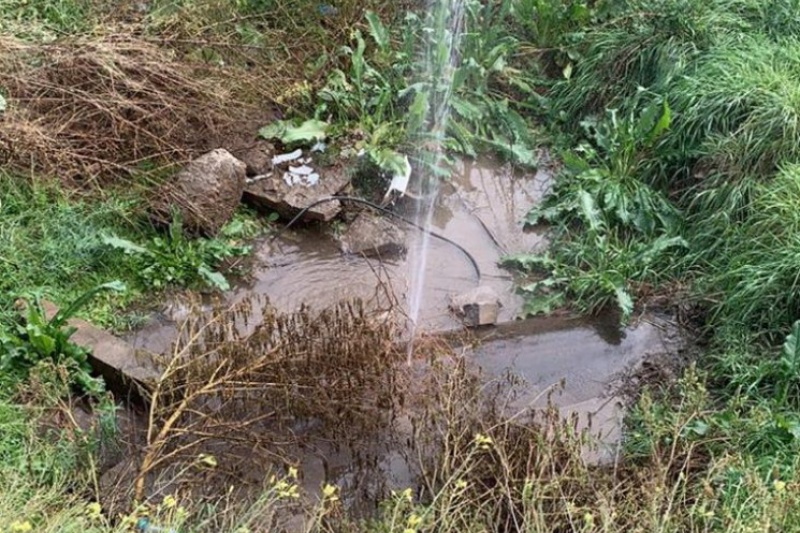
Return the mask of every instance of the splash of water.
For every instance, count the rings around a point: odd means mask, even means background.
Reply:
[[[442,168],[446,132],[450,111],[450,99],[453,88],[453,80],[457,65],[459,44],[464,22],[464,0],[428,0],[428,17],[425,30],[426,38],[425,54],[421,71],[427,109],[420,134],[421,143],[418,187],[419,199],[414,214],[415,222],[427,230],[431,228],[433,213],[438,194],[440,177],[435,171]],[[417,232],[409,254],[410,274],[409,303],[409,332],[408,357],[410,361],[413,354],[414,344],[424,293],[428,254],[431,237],[429,231]]]

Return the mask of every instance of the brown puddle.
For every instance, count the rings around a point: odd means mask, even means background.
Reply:
[[[543,235],[521,231],[525,214],[545,193],[550,180],[547,174],[540,172],[533,176],[515,175],[508,167],[489,164],[464,162],[452,181],[444,186],[435,210],[432,230],[464,247],[474,258],[481,271],[481,283],[492,287],[500,297],[502,304],[499,322],[513,321],[520,313],[522,300],[515,292],[512,274],[498,266],[498,262],[504,255],[529,251],[544,244]],[[388,283],[395,298],[400,302],[407,301],[409,268],[405,257],[383,261],[342,254],[333,236],[310,230],[288,231],[274,242],[266,239],[256,244],[251,280],[238,286],[218,304],[229,305],[249,297],[264,297],[279,311],[292,312],[304,304],[317,308],[325,308],[347,298],[374,299],[381,283]],[[432,238],[428,258],[428,269],[420,319],[421,328],[426,331],[446,331],[462,327],[448,309],[449,297],[475,288],[479,281],[470,260],[454,245]],[[187,305],[177,301],[168,303],[154,322],[129,336],[128,340],[138,347],[157,353],[167,353],[176,336],[176,323],[187,313]],[[408,228],[406,233],[419,230]]]
[[[652,317],[620,332],[612,316],[589,321],[553,317],[515,321],[521,310],[522,300],[514,291],[514,278],[497,264],[504,255],[527,252],[545,245],[544,235],[521,231],[525,213],[545,194],[551,178],[543,172],[532,176],[515,176],[508,168],[486,163],[465,163],[441,192],[434,214],[432,230],[464,247],[474,258],[481,271],[480,283],[492,287],[501,298],[500,326],[474,332],[482,341],[461,351],[478,368],[486,381],[499,380],[511,372],[519,380],[506,405],[513,412],[546,405],[548,396],[563,413],[574,412],[584,418],[594,418],[593,431],[607,447],[594,453],[595,460],[608,459],[620,437],[621,408],[615,389],[624,375],[651,355],[671,353],[677,348],[670,340],[675,338],[668,321]],[[383,261],[342,254],[334,237],[307,229],[292,230],[274,241],[264,240],[256,245],[252,277],[214,304],[231,305],[245,299],[264,300],[281,313],[294,311],[304,304],[316,309],[328,308],[344,299],[357,298],[389,307],[388,293],[401,303],[406,301],[409,269],[406,258]],[[343,498],[355,507],[370,506],[390,491],[413,486],[417,473],[416,451],[408,447],[412,423],[408,413],[394,413],[391,429],[369,437],[357,447],[311,439],[297,451],[305,489],[314,495],[323,483],[334,483],[343,488]],[[448,308],[450,296],[475,288],[478,283],[473,265],[457,247],[433,238],[429,252],[426,284],[420,319],[422,330],[439,333],[462,328]],[[187,313],[188,305],[177,301],[169,303],[155,322],[128,337],[133,344],[156,353],[167,353],[177,336],[178,324]],[[299,421],[297,435],[314,432],[313,421]],[[250,323],[257,323],[262,309],[255,308]]]

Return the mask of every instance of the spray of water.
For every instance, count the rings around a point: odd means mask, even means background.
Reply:
[[[441,169],[444,155],[444,144],[450,109],[450,100],[453,84],[453,78],[457,65],[459,44],[464,22],[464,0],[428,0],[427,17],[425,23],[425,41],[424,58],[421,62],[421,78],[426,104],[426,113],[419,136],[420,140],[418,192],[420,197],[414,215],[416,223],[429,230],[438,193],[440,176],[436,174],[436,169]],[[414,344],[424,292],[428,253],[431,237],[429,232],[417,232],[409,254],[410,274],[409,309],[409,320],[410,338],[408,346],[409,362],[413,354]]]

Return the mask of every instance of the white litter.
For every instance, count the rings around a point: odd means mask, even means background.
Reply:
[[[315,186],[319,181],[320,177],[318,173],[314,173],[306,177],[307,186],[312,187],[310,186]]]
[[[246,178],[246,183],[249,184],[255,183],[262,180],[269,178],[273,175],[272,174],[271,172],[269,173],[255,176],[251,178]]]
[[[314,171],[313,168],[306,165],[298,167],[289,166],[289,172],[296,175],[305,176],[311,175]]]
[[[310,150],[312,152],[323,152],[327,149],[327,145],[323,142],[319,141],[313,145]]]
[[[272,160],[273,166],[296,160],[302,157],[302,149],[298,149],[289,153],[276,155]]]
[[[384,205],[388,203],[395,192],[397,196],[401,197],[406,194],[406,191],[412,171],[408,156],[404,156],[404,159],[402,172],[394,175],[391,182],[388,190],[384,197],[383,201]]]

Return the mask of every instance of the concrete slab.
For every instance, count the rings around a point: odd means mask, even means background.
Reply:
[[[154,383],[160,376],[153,363],[153,356],[145,351],[137,349],[125,341],[81,319],[72,318],[67,322],[78,329],[70,339],[76,344],[90,350],[89,361],[94,371],[103,377],[108,388],[120,399],[128,399],[138,402],[142,401],[142,390],[150,389]],[[51,302],[43,301],[43,307],[48,318],[52,318],[58,311],[58,307]]]

